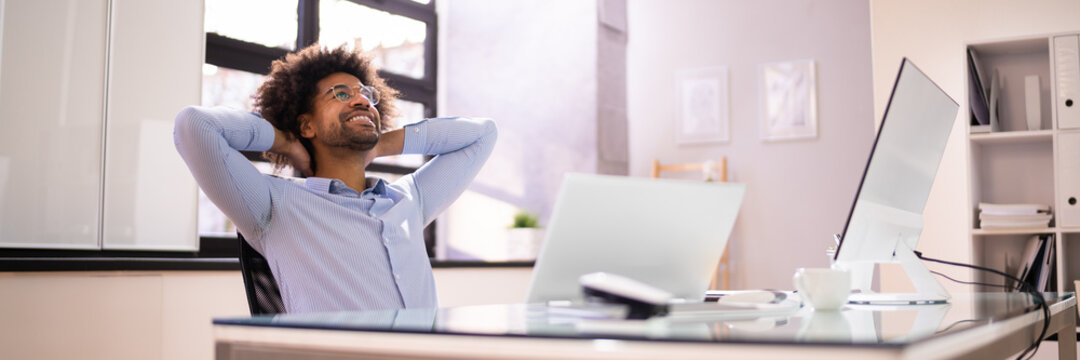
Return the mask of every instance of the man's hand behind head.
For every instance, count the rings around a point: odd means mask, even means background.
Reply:
[[[310,155],[298,138],[286,134],[279,129],[275,128],[275,137],[273,145],[268,151],[285,157],[289,162],[291,166],[305,176],[312,176],[313,172],[311,169],[311,159]]]

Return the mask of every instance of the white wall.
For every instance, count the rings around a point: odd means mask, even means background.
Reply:
[[[908,57],[962,106],[949,140],[924,216],[925,228],[918,248],[928,256],[963,262],[972,262],[968,230],[969,199],[967,165],[966,122],[962,120],[968,106],[965,87],[965,45],[972,42],[1080,30],[1080,0],[1011,1],[1007,0],[963,0],[949,1],[925,0],[871,0],[871,18],[873,39],[874,119],[878,119],[884,110],[894,78],[902,57]],[[904,274],[895,268],[882,271],[882,289],[888,291],[905,291],[911,288]],[[972,279],[969,272],[955,268],[930,264],[932,269],[965,279]],[[942,281],[950,291],[968,291],[970,287]]]
[[[764,1],[629,1],[628,89],[630,133],[630,170],[632,176],[649,176],[651,160],[658,157],[662,162],[696,162],[728,156],[730,181],[749,184],[729,250],[734,266],[732,276],[733,288],[792,288],[791,277],[796,268],[828,266],[824,250],[833,243],[831,234],[841,232],[873,139],[870,54],[869,11],[866,0]],[[816,62],[819,127],[816,139],[763,143],[758,134],[758,65],[762,63],[813,58]],[[728,144],[684,146],[675,144],[675,72],[681,69],[718,65],[729,66],[731,139]]]
[[[597,37],[596,2],[575,0],[543,1],[523,1],[452,0],[438,2],[440,18],[439,91],[439,116],[494,117],[500,129],[498,142],[491,157],[469,189],[440,219],[440,239],[446,239],[451,248],[448,252],[451,258],[495,258],[515,211],[519,208],[541,215],[541,224],[545,223],[564,174],[568,172],[596,173],[597,167]]]
[[[52,272],[48,273],[0,273],[0,343],[0,359],[212,359],[213,353],[210,318],[216,317],[249,315],[239,272]]]
[[[193,360],[213,358],[212,319],[218,317],[243,317],[250,316],[240,271],[112,271],[108,272],[38,272],[0,273],[0,359],[106,359],[111,360],[132,359]],[[441,268],[434,271],[441,307],[522,302],[524,299],[532,268]]]

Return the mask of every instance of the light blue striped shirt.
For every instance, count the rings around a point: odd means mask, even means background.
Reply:
[[[438,307],[435,285],[423,238],[423,228],[454,201],[468,186],[492,151],[497,134],[494,122],[488,119],[452,118],[432,119],[405,126],[404,154],[438,155],[416,171],[391,183],[369,178],[369,188],[358,193],[339,180],[313,177],[300,181],[261,174],[239,151],[264,151],[270,148],[276,135],[271,124],[254,114],[229,108],[208,108],[192,106],[181,111],[176,119],[174,138],[177,148],[203,191],[237,226],[248,242],[266,258],[278,283],[286,310],[290,313],[325,311]]]

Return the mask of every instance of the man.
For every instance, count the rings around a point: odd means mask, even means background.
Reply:
[[[378,77],[369,57],[340,48],[327,50],[314,45],[274,62],[270,74],[255,96],[256,114],[232,109],[187,107],[177,115],[174,136],[177,148],[204,192],[236,225],[250,245],[268,260],[287,312],[415,308],[437,306],[434,282],[421,230],[462,193],[490,155],[496,139],[496,128],[492,120],[463,118],[431,119],[389,131],[397,93]],[[392,183],[365,176],[365,167],[376,157],[401,154],[437,155],[417,171]],[[287,164],[309,176],[302,184],[278,177],[260,174],[239,151],[264,151],[278,168]]]

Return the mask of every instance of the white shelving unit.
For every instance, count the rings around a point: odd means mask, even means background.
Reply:
[[[1043,36],[973,43],[967,45],[977,53],[978,66],[988,84],[995,70],[999,75],[998,132],[968,134],[970,193],[969,233],[973,251],[972,258],[976,264],[1002,270],[1019,263],[1026,241],[1035,235],[1054,234],[1056,248],[1056,291],[1075,291],[1072,280],[1080,278],[1080,119],[1071,120],[1080,108],[1080,94],[1069,87],[1080,87],[1080,71],[1080,61],[1074,51],[1069,57],[1069,44],[1080,39],[1079,34],[1054,34]],[[1033,203],[1050,205],[1054,216],[1048,228],[999,229],[981,229],[978,220],[978,206],[979,202],[998,203]],[[1039,76],[1040,129],[1029,129],[1026,121],[1025,76]],[[998,284],[1004,282],[998,276],[975,272],[975,281]],[[979,291],[996,291],[985,286]],[[970,108],[966,106],[967,118],[971,117]]]

